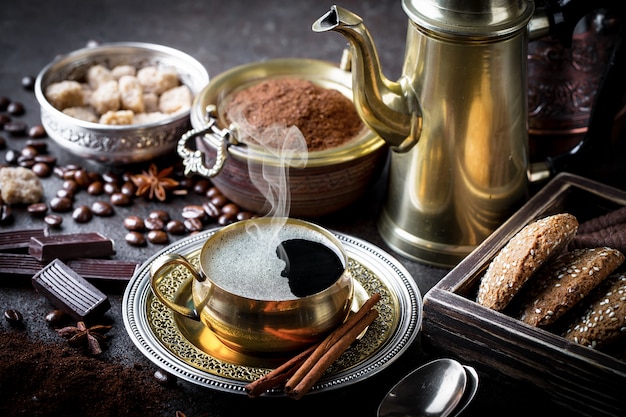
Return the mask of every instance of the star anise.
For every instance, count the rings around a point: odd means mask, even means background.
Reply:
[[[97,355],[102,353],[101,344],[106,338],[105,334],[113,327],[109,325],[95,325],[87,328],[83,321],[78,321],[76,326],[69,326],[56,330],[59,335],[68,340],[69,345],[78,347],[86,344],[92,354]]]
[[[136,195],[146,197],[151,200],[156,197],[158,200],[163,201],[167,198],[167,193],[179,185],[178,181],[170,177],[174,167],[169,167],[159,171],[157,166],[153,163],[146,172],[145,169],[142,173],[131,176],[131,180],[137,188]]]

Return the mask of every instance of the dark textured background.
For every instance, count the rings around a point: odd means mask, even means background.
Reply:
[[[329,9],[331,2],[266,0],[257,2],[232,0],[228,1],[156,0],[146,2],[120,1],[33,0],[17,2],[3,0],[0,15],[0,93],[26,105],[28,113],[20,118],[31,125],[39,123],[39,110],[33,94],[21,88],[20,81],[24,75],[35,75],[57,55],[84,47],[88,41],[141,41],[167,45],[182,50],[199,60],[207,69],[211,77],[238,65],[280,57],[300,57],[339,61],[346,41],[337,33],[318,34],[311,31],[311,24]],[[320,416],[374,416],[379,402],[390,387],[413,368],[438,353],[423,350],[418,339],[402,358],[373,378],[341,389],[306,397],[300,401],[278,398],[251,400],[239,395],[221,393],[179,381],[177,395],[166,415],[173,416],[175,410],[182,410],[190,417],[205,413],[212,416],[279,415]],[[371,1],[347,0],[339,4],[362,16],[375,39],[384,72],[391,80],[399,77],[403,59],[407,19],[399,0]],[[489,378],[479,369],[483,379],[479,395],[465,415],[544,415],[550,406],[532,388]],[[371,192],[355,205],[319,222],[330,228],[362,238],[388,251],[375,230],[376,217],[384,196],[385,180],[384,175]],[[25,331],[43,339],[58,338],[41,319],[50,308],[48,302],[34,292],[28,281],[0,277],[0,309],[17,308],[25,315]],[[129,213],[145,216],[155,205],[137,203],[129,208],[117,208],[115,217],[95,220],[79,227],[66,215],[63,231],[100,231],[116,241],[117,257],[143,262],[161,247],[132,248],[123,241],[122,219]],[[104,354],[103,359],[129,364],[140,363],[149,367],[154,366],[139,353],[124,330],[121,307],[121,289],[109,289],[113,309],[108,313],[114,324],[112,345]],[[399,258],[413,276],[423,294],[447,272]],[[17,210],[14,228],[36,227],[28,215]],[[166,208],[175,214],[186,203],[202,201],[197,195],[184,200],[175,200]],[[47,201],[53,195],[60,183],[51,177],[45,180]],[[50,148],[62,164],[75,160],[54,146],[50,140]],[[9,138],[9,146],[19,150],[21,139]],[[8,324],[2,319],[0,329],[9,330]],[[88,204],[90,198],[84,193],[79,197]],[[90,169],[102,169],[79,160]]]

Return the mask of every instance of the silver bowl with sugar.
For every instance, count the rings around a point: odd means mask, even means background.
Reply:
[[[63,148],[77,156],[109,165],[117,165],[147,161],[173,152],[180,137],[190,126],[189,116],[190,112],[189,108],[155,119],[145,118],[136,123],[126,124],[106,124],[96,120],[88,120],[69,115],[53,105],[45,93],[50,85],[64,81],[75,81],[84,85],[89,68],[100,65],[110,69],[119,66],[129,66],[140,69],[148,66],[177,73],[179,83],[189,88],[193,98],[209,83],[209,76],[202,64],[187,54],[173,48],[156,44],[135,42],[118,42],[83,48],[58,57],[42,69],[36,78],[35,93],[41,109],[41,122],[50,138]]]

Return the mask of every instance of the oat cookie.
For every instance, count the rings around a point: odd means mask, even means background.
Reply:
[[[548,262],[532,279],[520,294],[522,305],[519,318],[526,323],[535,326],[547,326],[553,323],[585,297],[624,261],[624,255],[616,249],[605,247],[585,248],[563,253],[555,259]]]
[[[626,337],[626,273],[613,273],[590,295],[589,306],[578,318],[569,325],[563,335],[567,339],[576,343],[593,348],[601,348],[614,341]]]
[[[530,223],[517,233],[500,251],[492,261],[480,283],[477,298],[479,304],[501,312],[510,302],[514,296],[535,271],[551,257],[556,254],[569,243],[577,231],[578,223],[576,217],[568,213],[562,213],[543,218]]]

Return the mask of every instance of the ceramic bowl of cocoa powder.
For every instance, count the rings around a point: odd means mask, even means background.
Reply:
[[[192,128],[179,142],[178,151],[188,174],[193,172],[210,178],[216,187],[228,198],[244,209],[263,214],[271,212],[294,217],[314,218],[329,214],[347,207],[361,197],[379,177],[387,160],[388,150],[386,143],[363,124],[352,102],[351,73],[330,62],[306,59],[277,59],[235,67],[217,76],[196,96],[190,114]],[[281,199],[288,189],[287,207]]]

